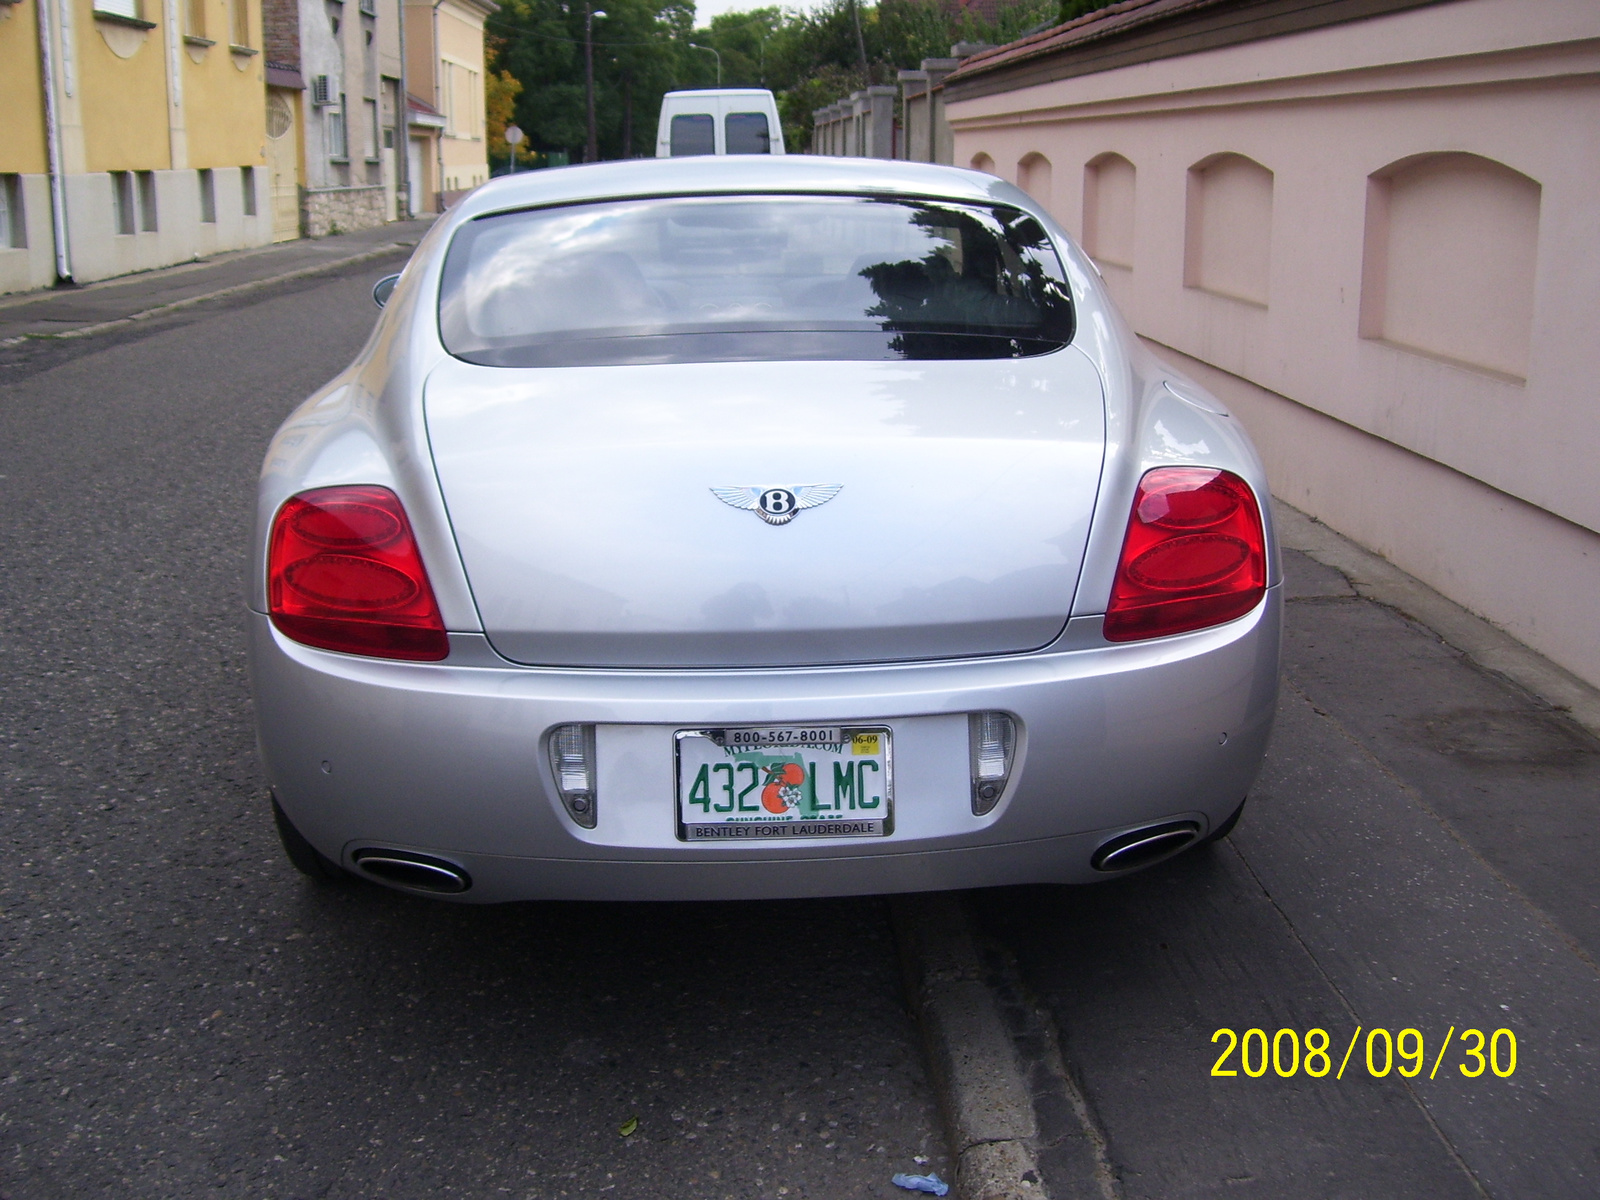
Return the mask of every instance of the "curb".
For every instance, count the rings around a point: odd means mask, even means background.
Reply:
[[[415,247],[415,242],[392,242],[356,254],[244,282],[150,308],[122,317],[60,332],[24,334],[0,340],[0,346],[9,346],[32,340],[64,340],[89,336],[211,301],[249,293],[273,285],[321,274],[385,257]]]
[[[956,1168],[955,1193],[963,1200],[1049,1200],[1033,1143],[1039,1130],[1032,1102],[1012,1041],[984,975],[966,915],[957,897],[949,892],[897,897],[891,901],[891,914],[911,1006],[919,1024]]]

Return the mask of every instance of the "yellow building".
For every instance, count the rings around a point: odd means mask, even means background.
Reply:
[[[405,4],[408,90],[427,104],[425,109],[412,108],[410,149],[416,193],[422,210],[441,211],[463,192],[487,181],[489,174],[485,126],[484,19],[500,9],[492,0],[424,0]]]
[[[0,292],[44,286],[63,278],[84,282],[271,241],[259,0],[0,0],[0,213]]]

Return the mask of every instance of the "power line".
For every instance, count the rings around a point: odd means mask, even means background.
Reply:
[[[576,39],[541,33],[523,27],[508,25],[492,17],[485,17],[485,23],[503,29],[509,33],[538,40],[553,41],[582,46],[585,39]],[[604,42],[596,40],[591,44],[597,47],[628,47],[667,46],[674,43],[673,37],[642,42]]]

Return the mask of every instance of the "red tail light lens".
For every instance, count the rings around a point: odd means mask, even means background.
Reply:
[[[268,608],[275,625],[288,637],[311,646],[360,655],[420,661],[438,661],[449,655],[448,637],[404,509],[392,490],[376,486],[322,488],[294,496],[281,507],[273,523],[268,556]]]
[[[1163,467],[1146,472],[1138,487],[1104,625],[1105,638],[1117,642],[1138,640],[1190,631],[1232,620],[1252,610],[1265,594],[1265,534],[1255,496],[1244,481],[1232,473],[1209,468]]]

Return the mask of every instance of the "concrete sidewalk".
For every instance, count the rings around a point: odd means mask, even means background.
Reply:
[[[319,239],[305,239],[220,255],[208,259],[72,288],[56,289],[0,297],[0,346],[31,337],[78,337],[179,308],[288,280],[359,264],[415,245],[430,226],[431,219],[393,223],[360,232]]]
[[[1239,827],[1226,841],[1129,877],[1088,888],[1009,888],[967,894],[1002,1014],[1008,1014],[1035,1101],[1034,1152],[1050,1197],[1422,1196],[1493,1197],[1594,1195],[1600,1127],[1600,744],[1590,730],[1600,701],[1580,683],[1401,572],[1298,513],[1277,506],[1286,570],[1284,685],[1272,747]],[[1295,1056],[1315,1033],[1336,1050],[1331,1065]],[[1493,1071],[1475,1066],[1476,1039],[1504,1043]],[[1054,1035],[1062,1069],[1043,1070],[1054,1053],[1029,1032],[1042,1021]],[[1259,1054],[1241,1061],[1227,1039],[1256,1031]],[[1401,1037],[1421,1065],[1398,1058]]]

